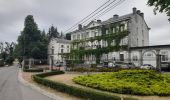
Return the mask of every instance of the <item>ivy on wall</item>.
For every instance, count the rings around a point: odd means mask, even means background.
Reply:
[[[110,52],[122,50],[127,50],[129,46],[125,45],[120,46],[120,42],[124,37],[128,36],[129,32],[129,31],[126,30],[122,31],[121,32],[121,27],[125,28],[123,27],[125,26],[119,23],[115,23],[117,24],[111,24],[103,26],[101,28],[102,35],[101,36],[97,36],[86,39],[78,40],[73,40],[71,44],[72,44],[73,48],[75,46],[78,48],[76,49],[72,49],[70,53],[71,54],[67,54],[67,57],[70,57],[75,59],[76,63],[78,63],[82,62],[82,59],[84,55],[88,56],[91,55],[95,55],[96,61],[96,63],[100,63],[100,59],[102,55],[102,54],[106,54]],[[103,47],[101,48],[100,46],[96,46],[96,49],[93,49],[85,50],[85,47],[83,47],[83,43],[84,44],[90,41],[91,42],[93,42],[97,40],[98,42],[102,40],[107,41],[108,45],[107,47]],[[111,44],[113,41],[114,39],[115,45],[116,46],[112,46]],[[113,28],[115,29],[115,33],[113,33]],[[106,34],[106,31],[107,29],[109,34]]]

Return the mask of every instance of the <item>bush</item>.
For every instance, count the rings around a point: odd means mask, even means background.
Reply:
[[[51,72],[35,75],[33,75],[33,80],[38,83],[49,87],[58,91],[64,92],[72,95],[88,99],[93,100],[121,100],[121,98],[117,96],[110,95],[105,93],[98,92],[87,89],[78,88],[73,86],[69,86],[65,84],[57,82],[52,81],[44,78],[44,77],[54,75],[61,74],[65,73],[61,71],[54,71],[56,72]]]
[[[75,67],[73,68],[69,71],[82,72],[113,72],[118,71],[123,69],[121,68],[114,68],[100,67],[90,67],[92,68],[86,67]],[[91,65],[94,66],[96,65]]]
[[[137,100],[139,99],[128,97],[124,97],[123,100]]]
[[[97,89],[108,91],[116,93],[130,94],[139,95],[154,95],[165,96],[170,95],[170,75],[164,74],[159,74],[154,71],[144,70],[123,70],[121,71],[109,73],[96,74],[90,75],[80,76],[73,79],[74,82],[78,84],[90,87]]]
[[[97,66],[97,64],[91,64],[91,68],[96,68]]]
[[[34,75],[42,78],[49,76],[55,75],[64,74],[64,72],[62,71],[51,71],[53,72],[49,72],[38,74]]]
[[[43,72],[43,69],[41,68],[37,68],[35,69],[25,69],[22,71],[27,72]]]
[[[0,67],[3,67],[4,65],[4,60],[0,60]]]

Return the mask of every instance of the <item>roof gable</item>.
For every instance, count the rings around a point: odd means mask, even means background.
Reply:
[[[86,28],[90,28],[95,27],[101,25],[101,23],[95,21],[91,21],[90,23],[86,25]]]

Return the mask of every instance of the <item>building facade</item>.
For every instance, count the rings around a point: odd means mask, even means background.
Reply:
[[[65,60],[63,56],[62,58],[62,54],[69,53],[70,53],[70,41],[65,39],[56,38],[52,38],[49,43],[48,48],[48,62],[50,65],[54,64],[52,65],[57,66],[65,64]]]
[[[86,64],[97,64],[105,62],[113,61],[124,62],[129,62],[133,56],[133,53],[130,52],[130,48],[133,47],[149,46],[149,32],[150,28],[147,25],[144,19],[144,13],[141,12],[135,8],[132,8],[132,13],[125,15],[121,16],[117,15],[113,15],[113,17],[105,21],[98,20],[92,21],[87,25],[85,26],[79,25],[77,30],[76,30],[67,34],[71,34],[71,54],[70,59],[75,60],[82,62]]]

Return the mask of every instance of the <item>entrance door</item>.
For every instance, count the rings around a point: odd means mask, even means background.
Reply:
[[[124,61],[124,54],[120,54],[120,61]]]

